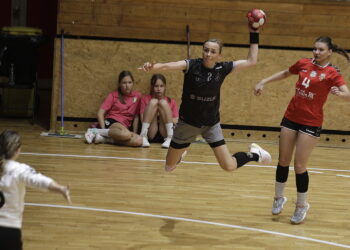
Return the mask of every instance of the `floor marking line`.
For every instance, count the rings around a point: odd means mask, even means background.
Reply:
[[[120,210],[104,209],[94,208],[74,206],[54,205],[50,204],[30,203],[25,203],[26,206],[46,207],[57,208],[61,208],[81,210],[104,212],[123,214],[149,217],[174,220],[181,221],[198,223],[224,227],[244,230],[257,232],[264,233],[297,239],[315,242],[333,246],[341,247],[350,249],[350,245],[347,245],[328,241],[316,239],[308,237],[295,235],[267,230],[262,229],[243,226],[229,224],[193,219],[178,217],[160,215],[154,214],[136,212],[124,211]]]
[[[348,175],[337,175],[335,176],[343,177],[350,178],[350,176]]]
[[[323,172],[315,171],[308,171],[308,173],[312,173],[323,174]]]
[[[165,160],[156,159],[142,158],[125,157],[111,156],[106,156],[86,155],[64,154],[43,153],[27,152],[21,152],[21,154],[25,155],[46,156],[65,157],[82,158],[86,158],[107,159],[127,160],[142,161],[161,162],[165,162]],[[342,172],[346,172],[350,173],[350,170],[334,169],[311,168],[310,168],[307,169],[312,170],[327,171]],[[206,162],[184,161],[180,162],[186,164],[192,164],[211,165],[218,165],[218,163]],[[247,164],[244,166],[263,168],[276,168],[276,166],[263,165]],[[289,168],[293,169],[292,167]]]

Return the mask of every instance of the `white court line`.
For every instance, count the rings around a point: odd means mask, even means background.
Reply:
[[[343,177],[350,178],[350,176],[348,175],[335,175],[338,176]]]
[[[269,234],[280,236],[302,240],[309,241],[334,246],[346,248],[350,248],[350,245],[341,244],[329,241],[326,241],[313,238],[295,235],[256,228],[229,224],[193,219],[178,217],[160,215],[154,214],[134,212],[117,210],[105,209],[94,208],[73,206],[54,205],[50,204],[29,203],[25,203],[26,206],[46,207],[71,209],[92,211],[114,213],[141,216],[173,220],[205,224],[224,227],[250,231]]]
[[[323,172],[315,171],[307,171],[310,173],[314,173],[323,174]]]
[[[63,157],[82,158],[86,158],[107,159],[128,160],[138,161],[142,161],[161,162],[165,162],[165,160],[156,159],[142,158],[123,157],[111,156],[107,156],[85,155],[63,154],[43,153],[25,152],[21,152],[21,154],[25,155],[46,156]],[[341,172],[349,172],[350,174],[350,170],[333,169],[311,168],[307,168],[310,170],[328,171]],[[180,163],[189,164],[210,165],[218,165],[218,163],[204,162],[183,161]],[[262,168],[276,168],[276,166],[260,165],[254,165],[246,164],[245,166],[255,167]]]

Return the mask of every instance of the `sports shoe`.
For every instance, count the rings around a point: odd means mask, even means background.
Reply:
[[[167,137],[162,145],[162,148],[169,148],[170,147],[171,139],[172,138]]]
[[[294,214],[291,218],[291,220],[290,220],[292,224],[299,224],[304,221],[305,218],[308,210],[309,210],[310,206],[308,203],[307,204],[303,206],[297,205],[296,204],[296,208]]]
[[[271,155],[265,150],[258,145],[259,144],[253,143],[249,145],[249,152],[258,154],[259,155],[259,159],[258,162],[261,163],[266,164],[270,164],[272,161]]]
[[[150,144],[147,138],[148,137],[142,136],[142,145],[140,146],[145,147],[150,147]]]
[[[97,133],[96,129],[94,128],[89,128],[85,134],[85,137],[86,143],[91,144],[93,141]]]
[[[281,213],[284,205],[287,201],[287,198],[285,197],[281,197],[277,198],[274,198],[274,200],[272,208],[272,213],[273,215],[277,215]]]
[[[95,134],[94,143],[96,144],[105,143],[107,142],[107,138],[97,133]]]
[[[184,158],[187,154],[187,150],[185,150],[182,154],[179,160],[174,167],[170,167],[166,165],[165,166],[165,171],[170,172],[174,170],[183,160]]]

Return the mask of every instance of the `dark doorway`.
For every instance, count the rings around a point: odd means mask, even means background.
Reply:
[[[29,0],[20,2],[21,7],[26,9],[18,11],[15,7],[19,4],[18,0],[1,0],[0,17],[0,28],[7,26],[12,26],[19,25],[29,27],[38,28],[42,30],[43,36],[43,41],[39,49],[39,55],[37,71],[37,80],[36,120],[44,127],[48,129],[50,125],[51,99],[52,83],[53,77],[54,40],[56,35],[57,13],[57,8],[58,0]],[[18,17],[19,15],[22,21],[19,23],[14,21],[14,17]]]

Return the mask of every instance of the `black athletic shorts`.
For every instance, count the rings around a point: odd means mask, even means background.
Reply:
[[[317,127],[313,126],[304,125],[291,121],[284,117],[281,122],[281,127],[285,127],[285,128],[303,133],[307,134],[311,136],[319,138],[321,133],[321,127]]]
[[[155,136],[153,137],[155,138],[150,139],[152,138],[149,138],[149,142],[152,143],[163,143],[164,141],[164,137],[161,135],[159,130],[158,130]]]
[[[0,249],[3,250],[22,250],[22,243],[21,234],[21,230],[17,228],[13,228],[5,227],[0,226]]]
[[[116,123],[120,123],[119,122],[111,118],[106,118],[104,122],[105,126],[105,128],[109,128],[112,124]]]

